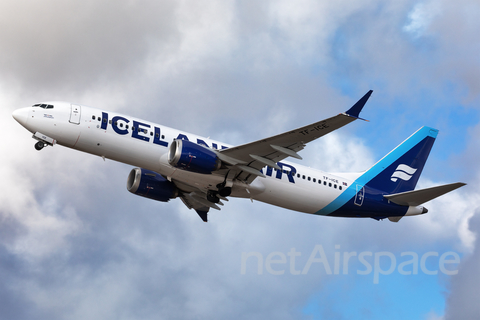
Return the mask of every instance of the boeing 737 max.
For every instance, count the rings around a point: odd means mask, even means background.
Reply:
[[[366,171],[361,173],[332,174],[284,161],[288,157],[302,159],[298,153],[310,142],[327,134],[359,118],[360,112],[371,95],[370,91],[345,113],[281,134],[238,146],[233,146],[133,117],[66,102],[46,102],[13,111],[13,118],[33,134],[37,151],[57,144],[138,167],[131,171],[127,180],[127,189],[134,194],[159,201],[166,202],[174,198],[180,198],[189,209],[194,209],[205,222],[210,208],[216,209],[231,197],[249,198],[292,210],[311,214],[344,217],[370,217],[378,220],[386,218],[396,222],[404,216],[423,214],[428,210],[420,205],[466,184],[456,183],[419,190],[414,190],[438,132],[434,128],[422,127],[406,140]]]

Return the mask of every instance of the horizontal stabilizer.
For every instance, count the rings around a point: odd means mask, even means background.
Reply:
[[[417,190],[410,191],[387,195],[383,196],[390,201],[399,205],[406,206],[418,206],[422,204],[438,197],[452,191],[467,184],[464,183],[457,182],[459,183],[454,183],[435,187]]]

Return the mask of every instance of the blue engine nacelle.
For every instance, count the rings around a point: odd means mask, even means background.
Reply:
[[[177,139],[171,144],[168,155],[168,161],[170,165],[177,168],[193,172],[205,174],[209,174],[217,170],[221,167],[221,161],[213,151],[206,147],[186,140]]]
[[[159,174],[155,172],[141,168],[134,168],[130,173],[127,180],[127,190],[133,194],[148,198],[159,201],[166,202],[178,196],[178,188],[170,181],[169,181]]]

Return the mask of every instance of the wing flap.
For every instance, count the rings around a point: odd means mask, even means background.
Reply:
[[[406,206],[418,206],[422,204],[454,190],[463,186],[467,184],[458,182],[459,183],[454,183],[435,187],[417,190],[409,191],[395,194],[385,195],[383,196],[390,201],[399,205]]]

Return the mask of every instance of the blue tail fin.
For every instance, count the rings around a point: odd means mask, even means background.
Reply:
[[[414,189],[421,174],[439,130],[428,127],[422,127],[402,143],[374,165],[359,178],[366,186],[391,194],[409,191]]]

